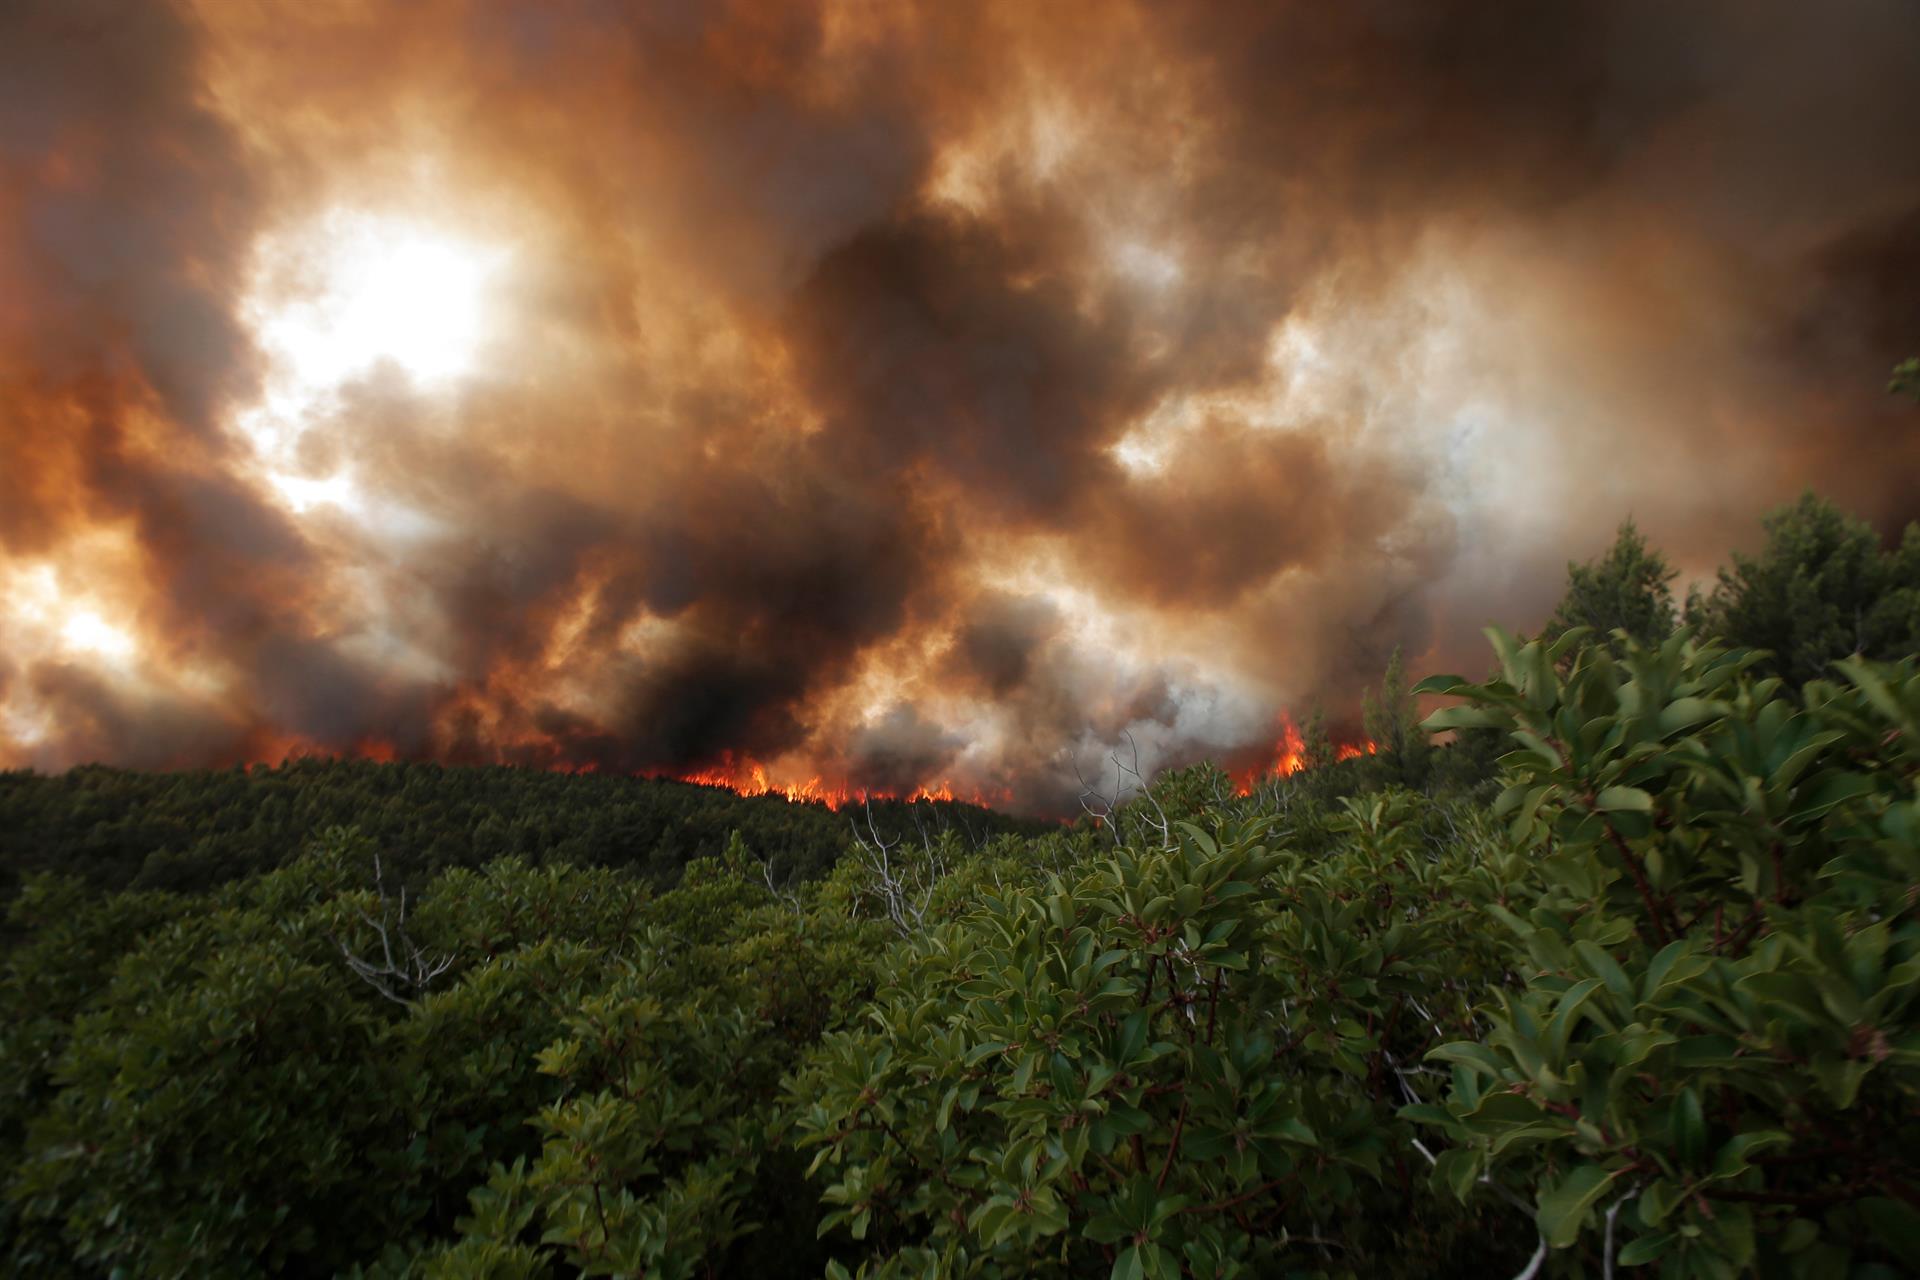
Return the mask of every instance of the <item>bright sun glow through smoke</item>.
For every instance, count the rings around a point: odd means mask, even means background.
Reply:
[[[258,247],[258,270],[246,312],[269,366],[262,401],[238,414],[234,423],[255,443],[266,476],[296,513],[324,503],[381,521],[389,531],[410,528],[403,510],[369,505],[348,471],[319,476],[300,472],[295,447],[302,431],[323,414],[341,387],[390,363],[419,391],[446,390],[472,372],[494,330],[495,289],[507,255],[500,249],[413,219],[336,210],[265,239]],[[44,564],[0,576],[0,653],[19,659],[58,656],[123,676],[132,674],[141,645],[118,617],[113,601],[89,590],[85,581]],[[32,745],[52,727],[45,710],[19,691],[0,701],[0,738]]]
[[[488,292],[503,262],[500,251],[422,223],[400,218],[335,212],[288,238],[263,245],[263,263],[272,279],[291,283],[286,295],[256,306],[256,330],[260,340],[296,389],[312,394],[328,391],[389,361],[422,387],[446,383],[471,371],[488,331]]]
[[[267,238],[259,246],[255,284],[247,310],[256,338],[269,361],[264,398],[236,420],[258,449],[267,477],[295,512],[323,503],[366,514],[351,474],[305,475],[294,462],[300,433],[326,411],[341,387],[387,367],[398,371],[417,391],[442,392],[472,373],[496,327],[496,287],[507,257],[504,250],[414,218],[336,209]]]

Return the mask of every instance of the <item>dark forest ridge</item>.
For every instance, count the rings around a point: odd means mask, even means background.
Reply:
[[[771,862],[781,880],[815,876],[833,863],[849,839],[850,814],[776,795],[743,796],[725,788],[670,780],[507,767],[305,759],[270,767],[150,772],[91,765],[48,776],[19,771],[0,773],[0,896],[10,897],[23,875],[42,870],[78,875],[99,889],[205,890],[227,880],[270,870],[298,855],[320,830],[354,826],[412,877],[516,855],[531,862],[631,868],[657,883],[671,882],[690,858],[719,854],[736,831],[754,857]],[[951,825],[972,839],[1008,832],[1035,833],[1051,824],[1009,817],[965,802],[876,800],[871,807],[882,826],[911,826],[913,811],[928,825]]]

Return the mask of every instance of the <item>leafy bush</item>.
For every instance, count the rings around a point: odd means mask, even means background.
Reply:
[[[1520,881],[1490,910],[1524,950],[1525,990],[1496,995],[1482,1034],[1435,1050],[1454,1070],[1446,1099],[1407,1112],[1450,1140],[1437,1172],[1465,1199],[1483,1179],[1534,1199],[1546,1245],[1598,1247],[1609,1266],[1658,1262],[1662,1276],[1837,1275],[1866,1264],[1920,1268],[1920,1199],[1913,1153],[1920,1148],[1920,925],[1913,910],[1920,879],[1920,680],[1911,661],[1889,669],[1845,660],[1845,683],[1813,683],[1799,700],[1777,679],[1749,676],[1759,656],[1673,637],[1653,650],[1626,643],[1622,659],[1567,639],[1521,647],[1494,632],[1502,673],[1484,685],[1438,676],[1424,687],[1470,700],[1429,720],[1434,727],[1500,728],[1520,746],[1506,761],[1511,784],[1495,806],[1537,854],[1540,879]]]
[[[15,1259],[24,1269],[61,1271],[58,1261],[147,1275],[235,1274],[263,1267],[281,1273],[330,1273],[432,1224],[492,1161],[524,1149],[522,1120],[555,1092],[539,1083],[532,1055],[562,1030],[565,1014],[630,939],[623,931],[642,887],[609,873],[557,868],[538,873],[510,861],[445,887],[459,892],[458,905],[429,900],[414,921],[431,946],[459,945],[458,931],[438,932],[435,915],[494,937],[493,955],[467,951],[444,987],[401,1009],[352,975],[338,951],[345,939],[362,948],[369,892],[350,888],[365,846],[340,836],[305,859],[159,924],[134,944],[78,1018],[51,1074],[56,1092],[28,1128],[25,1153],[5,1189],[25,1228]],[[566,941],[533,937],[555,921],[573,932]],[[516,915],[529,924],[515,940],[499,924]],[[105,916],[124,918],[129,905],[112,899]]]
[[[1463,1240],[1474,1219],[1425,1195],[1399,1106],[1402,1074],[1436,1038],[1438,1018],[1463,1026],[1481,935],[1456,895],[1467,868],[1418,846],[1409,819],[1412,800],[1399,796],[1349,803],[1343,856],[1315,864],[1271,846],[1272,816],[1226,821],[1211,833],[1185,823],[1173,848],[1119,851],[1059,876],[980,895],[973,910],[927,934],[876,998],[868,1027],[833,1035],[793,1087],[803,1145],[818,1147],[830,1227],[872,1244],[871,1275],[1016,1275],[1110,1271],[1116,1276],[1257,1275],[1329,1265],[1364,1274],[1426,1274],[1434,1250],[1502,1253],[1496,1242]]]

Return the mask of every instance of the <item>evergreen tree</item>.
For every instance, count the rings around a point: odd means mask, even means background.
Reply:
[[[1374,745],[1373,770],[1384,784],[1420,788],[1426,783],[1431,764],[1431,744],[1407,681],[1402,651],[1397,646],[1389,660],[1378,695],[1369,692],[1363,696],[1363,723],[1367,737]]]
[[[1327,723],[1324,710],[1316,703],[1308,718],[1303,731],[1301,760],[1303,768],[1309,771],[1323,770],[1337,761],[1337,753]]]
[[[1675,630],[1676,616],[1671,584],[1677,573],[1661,553],[1650,547],[1631,519],[1621,523],[1614,543],[1604,556],[1584,564],[1568,563],[1568,588],[1546,626],[1544,638],[1550,641],[1574,627],[1591,627],[1597,638],[1611,644],[1614,631],[1625,631],[1637,644],[1655,644]]]
[[[1920,526],[1910,524],[1898,549],[1886,552],[1870,525],[1845,515],[1833,503],[1809,493],[1765,518],[1766,544],[1758,558],[1735,555],[1733,566],[1720,572],[1718,584],[1689,619],[1732,645],[1768,650],[1773,671],[1796,683],[1828,675],[1833,661],[1854,654],[1891,660],[1920,650]]]

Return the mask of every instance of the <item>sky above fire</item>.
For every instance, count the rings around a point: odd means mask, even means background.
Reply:
[[[1488,0],[899,2],[15,0],[0,10],[0,767],[227,764],[325,752],[691,775],[780,787],[933,791],[1060,811],[1117,745],[1151,768],[1210,756],[1240,770],[1269,766],[1312,705],[1343,721],[1397,646],[1417,669],[1479,669],[1482,625],[1537,626],[1572,559],[1595,555],[1629,514],[1693,576],[1757,539],[1759,513],[1811,485],[1886,528],[1920,514],[1920,426],[1882,391],[1889,366],[1920,346],[1920,9],[1897,0],[1581,0],[1545,6]]]

